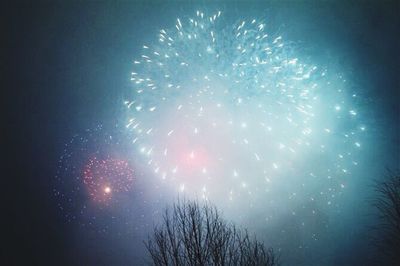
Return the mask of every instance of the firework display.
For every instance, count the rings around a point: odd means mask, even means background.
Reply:
[[[270,256],[270,264],[301,265],[368,265],[375,262],[381,265],[392,265],[387,251],[376,248],[375,242],[383,241],[391,218],[379,219],[385,198],[380,187],[389,188],[399,176],[400,142],[398,69],[399,37],[395,26],[399,19],[394,3],[361,5],[337,3],[262,1],[142,1],[81,3],[81,2],[10,6],[8,31],[10,82],[5,88],[7,123],[4,179],[13,183],[7,186],[6,220],[11,222],[10,240],[6,243],[13,251],[9,260],[18,264],[20,258],[28,263],[82,265],[141,265],[161,262],[172,246],[200,247],[206,254],[184,254],[183,263],[194,258],[202,262],[211,254],[217,259],[231,255],[231,260],[245,266]],[[232,238],[232,229],[244,233],[246,241],[260,247],[259,258],[249,258],[238,253],[251,250]],[[228,239],[232,247],[222,250],[217,242]],[[206,234],[205,238],[192,237],[194,231]]]

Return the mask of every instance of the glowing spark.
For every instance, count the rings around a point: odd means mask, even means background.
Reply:
[[[111,193],[111,188],[107,186],[107,187],[104,188],[104,192],[107,194]]]

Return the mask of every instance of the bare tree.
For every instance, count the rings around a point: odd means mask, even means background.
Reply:
[[[167,208],[163,216],[163,222],[160,226],[156,226],[153,233],[145,243],[153,265],[172,265],[176,266],[185,265],[194,265],[198,266],[209,265],[265,265],[269,266],[278,265],[278,259],[271,248],[267,249],[264,244],[258,241],[255,237],[251,237],[246,230],[241,230],[232,224],[225,221],[220,215],[216,208],[208,204],[200,204],[195,201],[180,201],[169,208]]]
[[[386,179],[380,182],[377,182],[375,186],[376,196],[373,202],[374,206],[378,212],[379,225],[376,228],[377,235],[373,240],[376,246],[385,256],[389,261],[398,262],[400,261],[400,175],[392,172],[389,172]]]

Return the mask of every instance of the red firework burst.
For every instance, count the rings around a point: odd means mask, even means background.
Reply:
[[[83,173],[83,181],[87,188],[89,196],[94,202],[105,203],[109,203],[112,198],[123,192],[128,192],[132,188],[134,176],[133,175],[133,171],[130,167],[127,161],[118,159],[109,158],[104,160],[94,157],[89,159],[87,164],[85,165]]]

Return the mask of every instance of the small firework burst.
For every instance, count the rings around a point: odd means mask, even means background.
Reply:
[[[132,162],[129,160],[128,151],[132,149],[126,142],[121,131],[116,127],[106,131],[101,125],[91,129],[86,130],[83,134],[75,135],[65,146],[64,152],[60,158],[55,183],[54,193],[58,201],[59,207],[68,221],[78,220],[78,223],[92,224],[98,215],[105,211],[109,211],[113,212],[113,207],[123,205],[123,201],[129,194],[134,189],[135,173],[132,167]]]
[[[100,160],[94,156],[94,158],[90,158],[83,171],[83,182],[87,187],[90,197],[93,201],[106,204],[112,200],[114,194],[118,194],[122,192],[126,192],[130,191],[134,181],[133,174],[133,170],[129,166],[128,161],[110,158]]]

